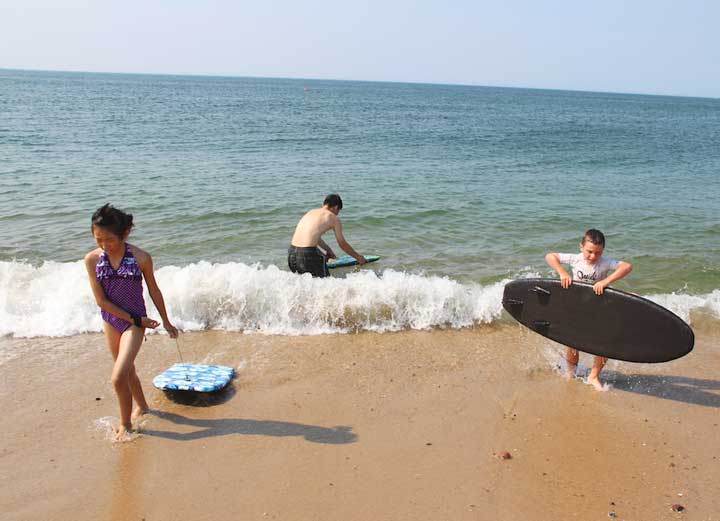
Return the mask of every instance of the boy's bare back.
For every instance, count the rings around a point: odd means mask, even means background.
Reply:
[[[313,247],[318,245],[322,235],[330,229],[335,227],[340,219],[332,212],[325,208],[317,208],[307,212],[300,220],[297,225],[291,241],[292,245],[298,247]]]

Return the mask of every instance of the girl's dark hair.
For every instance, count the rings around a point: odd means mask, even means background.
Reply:
[[[323,205],[327,205],[330,209],[336,206],[342,209],[343,205],[342,200],[338,194],[330,194],[324,199]]]
[[[605,245],[605,238],[604,234],[600,231],[596,229],[590,229],[585,232],[582,241],[582,245],[587,241],[589,241],[596,245],[604,247]]]
[[[133,226],[133,218],[132,214],[127,213],[114,207],[111,203],[107,203],[93,213],[91,221],[91,227],[98,227],[106,229],[118,236],[122,238]]]

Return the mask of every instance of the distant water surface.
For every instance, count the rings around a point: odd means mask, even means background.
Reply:
[[[177,286],[193,270],[194,284],[219,278],[214,300],[233,303],[236,320],[243,300],[258,306],[246,319],[234,322],[237,329],[259,329],[281,303],[250,299],[248,286],[226,295],[228,277],[251,277],[255,288],[285,286],[286,249],[297,219],[331,192],[341,193],[345,204],[342,216],[346,237],[358,251],[384,257],[374,266],[379,282],[378,295],[362,294],[374,285],[348,277],[332,283],[352,285],[373,318],[380,314],[382,295],[393,294],[391,273],[401,287],[428,285],[410,300],[391,303],[409,314],[406,322],[388,322],[398,327],[465,325],[500,315],[494,285],[518,276],[551,274],[543,261],[546,251],[575,251],[583,231],[591,226],[605,231],[608,241],[606,255],[632,262],[636,270],[618,286],[659,300],[680,312],[700,308],[720,318],[720,100],[711,99],[437,85],[278,79],[66,73],[1,70],[0,75],[0,287],[8,297],[0,313],[0,334],[32,334],[34,325],[19,333],[20,315],[36,319],[51,311],[47,300],[59,299],[55,280],[68,270],[73,286],[62,290],[86,305],[89,291],[78,260],[94,246],[89,227],[90,214],[107,200],[134,214],[137,226],[130,240],[151,252],[167,283]],[[229,327],[218,307],[165,286],[177,309],[203,309],[202,316],[185,320],[203,327]],[[48,334],[94,330],[97,324],[89,320]],[[438,284],[460,288],[459,293],[439,302]],[[276,323],[267,330],[287,332],[308,322],[302,316],[293,327]],[[434,314],[437,305],[464,308],[459,314]],[[334,322],[318,318],[318,332]],[[19,303],[31,293],[35,307]],[[487,310],[476,311],[477,302],[487,300]],[[318,296],[306,287],[305,299]]]

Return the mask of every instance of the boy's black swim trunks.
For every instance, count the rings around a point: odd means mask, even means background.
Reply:
[[[289,268],[292,272],[300,274],[305,273],[310,273],[315,277],[325,277],[329,275],[325,256],[321,254],[317,247],[297,247],[291,245],[288,250],[288,264]]]

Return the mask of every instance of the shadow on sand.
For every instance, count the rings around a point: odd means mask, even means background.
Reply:
[[[179,404],[200,407],[208,407],[225,403],[231,399],[236,393],[235,387],[230,383],[221,390],[213,392],[179,391],[177,390],[164,390],[163,393],[169,400]]]
[[[143,429],[142,433],[147,436],[153,436],[180,441],[186,441],[212,437],[236,434],[247,435],[258,435],[282,437],[291,436],[299,436],[310,442],[328,444],[343,444],[354,443],[357,439],[357,435],[353,433],[351,427],[339,426],[331,428],[280,421],[224,418],[216,419],[191,419],[178,414],[160,411],[152,411],[151,413],[159,418],[170,421],[176,424],[198,427],[199,430],[187,433],[181,433],[151,429]]]
[[[625,374],[613,371],[607,371],[603,373],[606,380],[617,390],[652,396],[707,407],[720,408],[720,381],[707,379],[699,379],[679,376],[667,375],[637,374]]]

